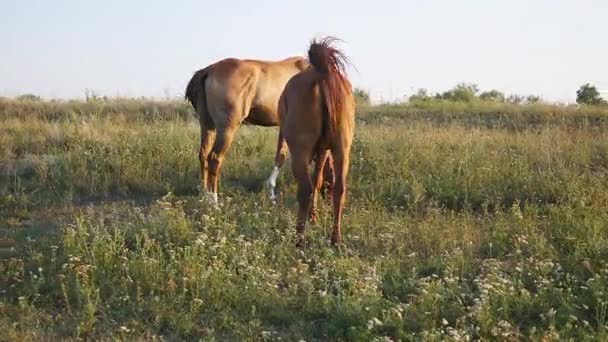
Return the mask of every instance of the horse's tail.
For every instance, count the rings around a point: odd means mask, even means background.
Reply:
[[[211,65],[203,69],[196,71],[190,80],[186,88],[185,95],[185,99],[189,101],[192,105],[195,110],[200,114],[200,110],[206,110],[205,82],[209,72]]]
[[[313,40],[308,51],[308,59],[313,68],[319,73],[320,77],[321,98],[323,99],[323,120],[322,124],[323,130],[322,135],[329,133],[331,136],[340,123],[340,113],[342,113],[344,102],[344,93],[352,91],[346,85],[346,80],[345,67],[349,62],[347,57],[339,50],[333,47],[332,44],[339,39],[331,37],[326,37],[319,41]]]

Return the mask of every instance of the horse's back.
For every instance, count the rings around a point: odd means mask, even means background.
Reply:
[[[213,64],[209,74],[216,81],[220,82],[235,83],[237,84],[244,79],[251,77],[257,77],[263,85],[268,86],[279,83],[282,89],[287,81],[295,74],[304,68],[305,64],[305,60],[300,57],[292,57],[279,61],[272,61],[248,59],[228,58],[219,61]]]
[[[213,67],[206,82],[207,97],[212,99],[214,110],[220,112],[234,109],[240,111],[238,121],[246,120],[253,124],[267,126],[274,126],[278,125],[277,103],[287,81],[298,72],[297,63],[302,58],[290,58],[280,61],[267,61],[247,59],[227,58],[216,63]]]
[[[259,68],[256,64],[251,62],[251,61],[234,58],[226,58],[214,64],[209,73],[207,86],[209,91],[217,90],[221,93],[230,93],[232,90],[238,92],[244,84],[244,80],[255,76]]]

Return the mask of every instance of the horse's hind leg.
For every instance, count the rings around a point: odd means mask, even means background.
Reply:
[[[285,140],[282,134],[281,130],[279,130],[279,133],[275,158],[274,166],[271,174],[266,183],[268,189],[269,199],[274,202],[276,201],[276,181],[278,177],[280,169],[285,161],[288,150]]]
[[[292,170],[297,182],[297,189],[298,211],[296,227],[296,237],[297,241],[296,244],[298,247],[302,247],[304,242],[304,232],[311,205],[312,199],[313,186],[308,171],[308,167],[310,159],[310,155],[299,154],[297,153],[292,153]]]
[[[328,167],[327,162],[329,158],[330,154],[329,150],[325,151],[319,151],[315,159],[315,169],[313,179],[313,185],[312,202],[310,212],[310,218],[311,222],[316,222],[316,212],[317,198],[322,185],[324,180],[324,175]],[[333,180],[333,172],[331,176]]]
[[[208,171],[207,188],[217,203],[218,183],[218,178],[222,163],[226,152],[232,143],[236,133],[237,127],[218,127],[215,142],[208,157]]]
[[[333,195],[333,190],[335,182],[335,174],[333,158],[330,153],[326,153],[326,160],[325,164],[323,168],[323,180],[321,184],[321,188],[320,190],[321,194],[331,202]]]
[[[201,194],[210,190],[207,187],[208,169],[208,165],[207,158],[212,146],[215,139],[215,129],[211,128],[201,119],[200,121],[201,129],[201,139],[199,151],[199,156],[201,175]]]
[[[346,183],[349,166],[350,148],[340,148],[333,151],[332,152],[334,158],[335,172],[335,187],[333,195],[334,218],[333,233],[332,231],[331,241],[334,246],[341,241],[341,222],[342,210],[344,205],[346,192]]]

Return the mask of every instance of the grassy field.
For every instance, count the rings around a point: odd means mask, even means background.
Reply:
[[[21,101],[2,99],[0,103],[0,340],[112,339],[133,340],[388,340],[608,340],[608,108],[595,107],[436,102],[363,108],[359,109],[343,229],[345,244],[340,249],[328,246],[332,210],[327,202],[320,206],[319,221],[306,230],[310,245],[304,250],[294,249],[295,184],[288,166],[278,180],[283,196],[276,207],[267,200],[263,184],[271,168],[277,129],[244,126],[227,156],[220,183],[222,211],[212,211],[198,195],[198,126],[185,103],[132,100],[99,100],[83,102]]]

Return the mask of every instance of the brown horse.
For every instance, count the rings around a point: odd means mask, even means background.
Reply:
[[[232,58],[224,59],[196,72],[187,85],[185,97],[199,114],[201,137],[199,153],[202,190],[206,192],[217,206],[218,178],[223,159],[233,140],[238,127],[244,122],[262,126],[277,126],[279,121],[278,116],[278,101],[286,83],[294,75],[308,67],[307,61],[301,57],[292,57],[279,61],[245,60]]]
[[[348,61],[342,53],[331,45],[337,40],[330,37],[311,43],[308,52],[308,57],[311,67],[291,78],[287,84],[279,102],[280,133],[277,150],[281,150],[285,140],[292,158],[292,169],[298,185],[297,197],[299,206],[296,229],[297,237],[297,245],[301,246],[304,240],[304,231],[306,222],[309,217],[313,220],[317,194],[322,182],[322,171],[326,160],[333,156],[335,171],[335,183],[333,191],[333,204],[334,220],[331,241],[334,245],[341,241],[341,213],[345,201],[346,183],[349,166],[350,152],[354,130],[355,103],[350,82],[346,79],[345,68]],[[308,170],[310,163],[315,160],[315,170],[312,182]]]

